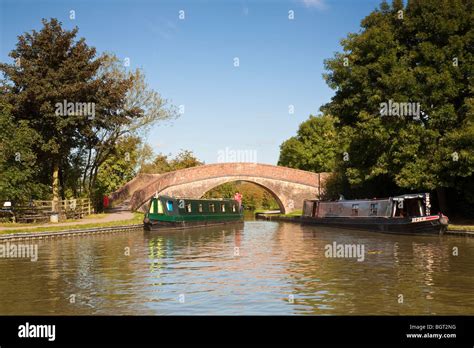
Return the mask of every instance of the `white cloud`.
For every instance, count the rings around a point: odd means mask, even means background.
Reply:
[[[309,8],[314,8],[322,10],[327,8],[327,6],[325,2],[325,0],[301,0],[301,1],[304,5],[305,6]]]

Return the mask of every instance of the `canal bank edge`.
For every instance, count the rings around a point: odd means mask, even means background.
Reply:
[[[102,227],[83,229],[66,230],[46,232],[31,232],[33,233],[23,232],[0,235],[0,242],[7,241],[13,241],[35,239],[48,239],[62,237],[68,237],[90,235],[94,235],[107,233],[126,232],[139,231],[143,231],[143,224],[137,224],[133,225],[129,225],[106,227]]]
[[[0,242],[5,241],[13,241],[35,239],[46,239],[62,237],[66,237],[90,235],[102,234],[107,233],[126,232],[143,230],[143,224],[137,224],[133,225],[129,225],[106,227],[102,227],[83,229],[79,229],[44,232],[22,232],[0,235]],[[272,215],[256,214],[256,219],[270,221],[276,221],[296,223],[301,224],[301,218],[297,216],[278,216]],[[454,230],[449,230],[444,233],[447,234],[461,236],[474,237],[474,231]]]
[[[255,218],[259,220],[274,221],[297,223],[301,224],[302,222],[300,217],[298,216],[284,216],[272,215],[274,214],[267,215],[260,213],[255,215]],[[463,230],[448,230],[443,234],[455,235],[459,236],[474,237],[474,227],[473,225],[473,230],[469,231]]]

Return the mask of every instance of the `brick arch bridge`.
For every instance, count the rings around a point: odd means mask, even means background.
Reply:
[[[163,174],[141,174],[111,195],[111,202],[116,204],[130,199],[130,209],[144,211],[149,200],[155,193],[177,197],[200,198],[207,192],[216,187],[227,182],[242,181],[250,182],[259,185],[271,193],[279,205],[282,212],[287,213],[295,210],[302,209],[303,200],[318,197],[327,177],[328,173],[315,173],[284,167],[264,164],[248,163],[219,163],[194,167],[175,171]]]

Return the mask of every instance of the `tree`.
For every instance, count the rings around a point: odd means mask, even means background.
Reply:
[[[178,154],[174,159],[170,161],[170,166],[172,171],[177,170],[199,166],[204,164],[204,162],[199,161],[194,155],[192,151],[186,150],[181,150]]]
[[[72,148],[76,146],[86,122],[85,117],[77,117],[74,109],[71,114],[64,112],[58,112],[56,104],[64,101],[73,102],[97,102],[96,97],[100,84],[94,78],[103,60],[95,58],[96,50],[87,46],[84,39],[76,40],[77,28],[70,31],[62,30],[61,23],[54,19],[50,21],[43,20],[43,27],[40,32],[34,31],[19,36],[16,48],[10,52],[10,56],[16,61],[12,64],[0,64],[0,69],[4,74],[8,84],[3,92],[3,97],[12,107],[12,112],[15,122],[28,121],[28,125],[38,134],[35,149],[39,162],[45,164],[52,177],[52,189],[53,201],[57,201],[59,197],[59,172],[61,163],[66,159]]]
[[[198,160],[195,156],[192,151],[182,149],[176,156],[175,158],[169,158],[169,155],[158,154],[151,163],[145,163],[141,166],[140,173],[156,174],[160,174],[172,171],[203,165],[205,163]]]
[[[166,101],[146,84],[143,72],[138,69],[134,71],[127,71],[113,54],[103,54],[97,57],[95,48],[87,46],[84,38],[76,39],[78,29],[64,30],[56,19],[42,20],[43,28],[39,31],[34,31],[19,36],[15,49],[9,53],[14,60],[12,64],[0,64],[0,68],[4,76],[0,97],[3,102],[12,106],[11,113],[15,124],[22,124],[35,132],[36,136],[32,150],[36,156],[39,169],[32,180],[45,185],[51,185],[53,201],[57,202],[60,196],[95,195],[99,167],[115,154],[117,144],[126,137],[144,135],[151,125],[159,121],[174,118],[177,114],[173,107],[168,107]]]
[[[207,192],[204,196],[206,198],[229,198],[233,199],[236,192],[240,192],[242,195],[242,203],[246,209],[251,210],[264,208],[265,209],[271,209],[273,208],[278,209],[278,205],[272,194],[268,192],[265,188],[250,182],[230,182],[218,186]]]
[[[239,191],[238,185],[234,182],[229,182],[218,186],[207,192],[204,196],[204,198],[233,198],[236,192]]]
[[[473,50],[474,32],[472,26],[473,2],[460,0],[445,1],[425,0],[408,2],[405,7],[401,1],[396,1],[390,6],[385,1],[362,21],[362,32],[349,34],[342,42],[344,53],[337,53],[334,58],[326,60],[326,81],[336,91],[335,96],[321,110],[340,119],[338,130],[349,135],[348,150],[349,160],[345,162],[340,161],[339,166],[350,184],[356,187],[378,180],[380,186],[391,188],[395,185],[406,190],[437,190],[441,207],[446,211],[443,194],[447,190],[454,190],[474,204],[471,185],[474,171],[474,106],[472,82]],[[412,103],[419,107],[419,112],[395,117],[382,115],[383,106],[390,102],[397,109],[401,103]]]
[[[310,171],[317,172],[329,172],[334,170],[337,152],[340,146],[335,126],[337,121],[335,118],[329,115],[324,115],[317,117],[311,115],[308,120],[300,124],[297,135],[285,141],[280,147],[280,156],[278,165]]]
[[[39,137],[37,133],[29,127],[27,120],[21,120],[16,124],[11,114],[11,106],[1,103],[0,104],[0,200],[10,200],[22,202],[33,197],[41,196],[48,187],[35,183],[33,179],[37,171],[37,159],[35,154],[33,148]]]
[[[143,73],[138,69],[129,73],[116,57],[110,54],[105,56],[104,62],[98,74],[105,84],[111,86],[116,85],[118,89],[124,81],[128,81],[126,89],[123,94],[117,93],[120,103],[114,104],[109,102],[109,96],[106,92],[101,101],[103,113],[90,124],[89,134],[84,138],[83,149],[87,158],[83,176],[84,186],[88,182],[88,190],[93,191],[100,166],[104,163],[113,152],[114,146],[122,137],[133,136],[143,136],[152,125],[160,121],[170,120],[177,117],[175,108],[167,106],[167,101],[160,96],[157,92],[149,88]]]
[[[118,143],[114,146],[113,154],[104,161],[99,168],[97,179],[97,190],[102,194],[108,194],[116,190],[135,177],[137,171],[137,167],[140,160],[140,146],[141,142],[140,138],[129,136],[120,139]]]

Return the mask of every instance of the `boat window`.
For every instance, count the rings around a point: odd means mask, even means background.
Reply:
[[[232,211],[235,212],[236,212],[236,206],[234,203],[232,206]]]
[[[358,216],[359,208],[359,204],[352,204],[352,214],[350,215],[354,216]]]
[[[173,211],[173,201],[169,200],[168,200],[166,204],[166,207],[168,211]]]
[[[425,215],[423,213],[422,203],[420,199],[409,199],[407,200],[406,201],[406,205],[408,216],[421,216]]]
[[[223,212],[227,211],[225,209],[225,204],[222,204],[221,207],[221,211]]]
[[[155,214],[156,212],[155,205],[155,201],[152,200],[150,204],[149,213],[151,214]]]
[[[187,203],[189,204],[186,204],[186,211],[187,213],[191,213],[192,211],[191,203]]]
[[[374,216],[376,216],[378,212],[378,203],[371,203],[370,206],[370,211],[369,215]]]
[[[394,212],[393,216],[396,217],[400,217],[402,218],[406,216],[407,214],[406,209],[406,205],[405,205],[403,200],[394,200]]]
[[[317,215],[317,203],[315,202],[308,202],[307,211],[305,215],[308,216],[316,217]]]
[[[215,207],[214,203],[210,203],[209,207],[209,211],[211,212],[215,212]]]
[[[198,212],[201,213],[203,212],[203,205],[200,203],[198,206]]]
[[[424,206],[421,200],[419,200],[418,203],[419,212],[419,216],[423,216],[426,215],[424,209],[425,211]]]
[[[159,200],[157,201],[158,205],[158,214],[163,214],[163,205],[161,201]]]

